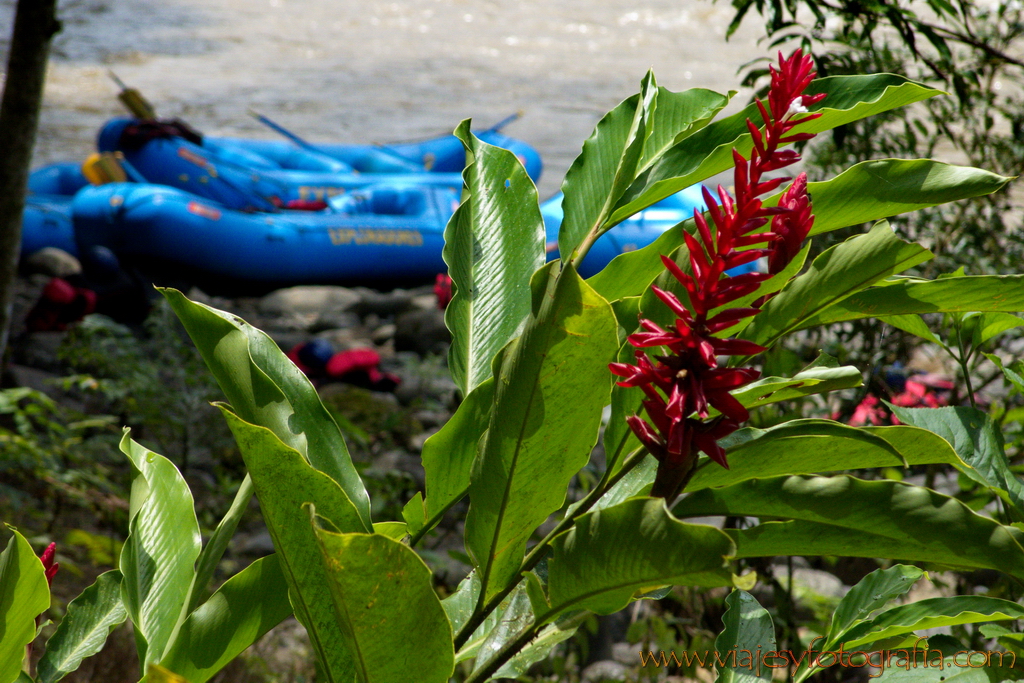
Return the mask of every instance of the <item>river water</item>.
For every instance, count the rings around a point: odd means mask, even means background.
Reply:
[[[755,41],[760,34],[755,15],[727,43],[724,36],[732,11],[728,4],[697,0],[575,0],[500,2],[489,0],[374,0],[334,2],[323,0],[63,0],[59,6],[65,30],[55,39],[34,165],[83,157],[93,149],[96,130],[106,119],[122,113],[108,69],[145,94],[162,116],[180,116],[205,133],[275,137],[246,114],[252,108],[313,141],[388,142],[449,133],[464,117],[486,127],[519,110],[524,115],[505,130],[538,148],[546,164],[540,195],[551,195],[600,115],[637,90],[646,70],[653,67],[659,83],[674,90],[701,86],[721,91],[738,88],[737,67],[768,52]],[[16,0],[0,0],[0,52],[5,56]],[[735,102],[745,102],[750,93],[741,90]]]

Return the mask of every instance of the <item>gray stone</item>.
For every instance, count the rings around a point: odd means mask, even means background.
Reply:
[[[622,642],[613,644],[612,649],[612,656],[615,661],[627,666],[635,666],[641,664],[640,655],[640,646]]]
[[[444,312],[438,309],[409,311],[396,317],[395,345],[396,351],[415,351],[421,355],[446,353],[452,337],[444,323]]]
[[[594,683],[617,682],[627,680],[632,672],[630,668],[618,662],[611,660],[602,660],[589,665],[581,672],[581,681],[584,683]]]
[[[338,311],[328,311],[319,315],[315,321],[309,328],[309,332],[313,333],[317,333],[329,330],[353,328],[360,326],[360,319],[358,315],[352,312]]]
[[[270,315],[279,315],[291,313],[320,315],[328,311],[336,311],[341,312],[349,310],[361,300],[361,296],[351,289],[334,286],[297,286],[272,292],[260,299],[259,308],[262,313]]]
[[[39,273],[53,277],[64,278],[82,273],[82,267],[78,259],[67,252],[55,247],[45,247],[26,257],[24,261],[24,267],[31,273]]]
[[[418,295],[412,298],[412,305],[414,309],[421,310],[438,310],[436,294],[432,293]]]
[[[399,288],[389,292],[379,292],[375,290],[360,287],[352,289],[360,296],[359,301],[351,309],[363,316],[371,313],[383,316],[390,316],[410,310],[413,306],[413,293]]]
[[[396,330],[396,325],[391,323],[382,325],[373,331],[370,337],[373,342],[377,344],[381,344],[394,337]]]

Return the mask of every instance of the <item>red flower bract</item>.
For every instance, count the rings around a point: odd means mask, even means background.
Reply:
[[[725,451],[717,441],[736,430],[749,414],[731,392],[758,378],[757,369],[720,367],[719,356],[751,356],[765,349],[749,341],[714,336],[758,312],[766,297],[762,297],[752,306],[724,307],[757,291],[762,282],[784,269],[796,256],[813,223],[806,176],[802,173],[781,196],[777,207],[764,207],[759,198],[791,179],[782,177],[763,179],[764,174],[787,166],[801,159],[795,151],[778,146],[811,138],[814,134],[790,132],[798,125],[821,115],[807,113],[807,107],[819,102],[825,94],[803,94],[815,75],[812,58],[797,50],[788,60],[779,56],[779,69],[772,68],[767,107],[758,99],[764,130],[747,120],[753,143],[749,161],[734,149],[735,200],[719,185],[716,198],[705,187],[704,196],[710,223],[700,211],[693,212],[697,235],[683,233],[691,273],[664,255],[662,261],[688,298],[687,306],[673,293],[653,286],[652,291],[676,316],[675,324],[667,330],[650,320],[640,319],[640,331],[629,336],[628,342],[636,348],[637,365],[611,363],[610,372],[624,379],[618,385],[641,388],[646,395],[642,405],[651,424],[636,414],[626,419],[632,431],[660,464],[651,495],[673,499],[691,477],[699,451],[728,468]],[[769,273],[749,273],[729,278],[725,271],[767,257]],[[669,354],[648,356],[642,349],[666,348]],[[712,408],[721,414],[711,419]]]

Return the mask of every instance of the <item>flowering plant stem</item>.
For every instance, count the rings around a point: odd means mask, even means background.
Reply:
[[[591,509],[596,502],[648,455],[647,450],[642,447],[631,452],[619,470],[613,473],[610,469],[606,471],[600,482],[581,500],[575,510],[568,514],[539,542],[526,555],[517,574],[519,580],[510,583],[490,600],[485,602],[483,593],[474,612],[456,635],[454,641],[456,649],[461,648],[473,633],[493,610],[515,589],[524,573],[534,568],[544,556],[552,541],[559,535],[572,527],[576,520]],[[515,653],[518,649],[509,652]]]

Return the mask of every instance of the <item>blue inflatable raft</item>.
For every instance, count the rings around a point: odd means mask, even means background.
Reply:
[[[321,145],[314,151],[299,149],[286,143],[204,138],[181,124],[115,118],[104,126],[98,136],[99,152],[122,152],[129,173],[137,173],[140,180],[179,188],[234,209],[263,211],[305,203],[323,201],[348,191],[378,184],[419,184],[455,188],[462,186],[461,172],[465,156],[462,143],[452,135],[420,143],[388,147],[386,151],[370,145]],[[522,160],[535,179],[540,175],[541,166],[539,155],[526,144],[493,131],[484,131],[480,135],[486,142],[508,148]],[[424,160],[430,161],[430,172],[420,163]]]
[[[71,215],[72,197],[82,188],[89,184],[81,171],[80,164],[73,162],[46,165],[30,174],[25,209],[23,214],[20,256],[23,258],[45,247],[56,247],[76,256],[78,255]]]
[[[150,184],[115,183],[79,191],[72,206],[78,249],[84,253],[96,244],[112,248],[124,262],[148,263],[204,284],[210,291],[309,284],[378,282],[392,286],[399,283],[427,280],[448,269],[441,258],[444,230],[460,199],[459,189],[419,184],[369,186],[333,199],[327,211],[283,211],[276,213],[243,213],[179,189]],[[646,246],[675,223],[691,215],[701,198],[697,191],[686,191],[618,225],[596,242],[581,267],[584,277],[596,273],[618,254]],[[543,203],[550,258],[556,258],[561,196]]]

